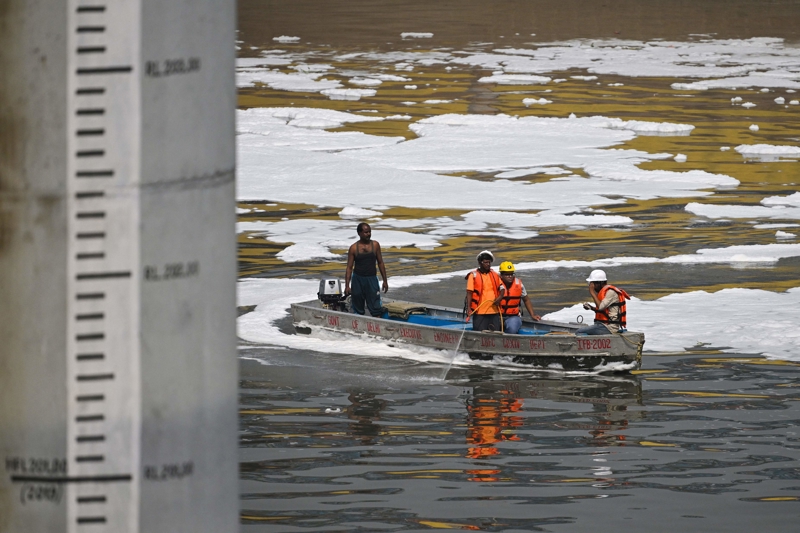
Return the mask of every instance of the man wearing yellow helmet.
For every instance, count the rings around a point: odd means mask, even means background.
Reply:
[[[541,317],[534,312],[530,299],[525,288],[520,279],[515,277],[515,267],[511,262],[507,261],[501,263],[499,268],[502,284],[500,288],[501,293],[495,303],[500,307],[503,317],[503,329],[505,333],[517,334],[522,324],[520,308],[520,303],[524,304],[526,309],[533,320],[540,320]]]

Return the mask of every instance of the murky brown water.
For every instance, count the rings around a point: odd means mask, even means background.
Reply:
[[[620,378],[556,378],[544,375],[456,370],[441,381],[442,368],[400,360],[392,361],[244,345],[242,365],[241,457],[244,531],[426,531],[437,528],[491,531],[602,531],[626,528],[638,531],[795,531],[800,513],[800,376],[796,365],[716,352],[646,357],[642,373]],[[272,48],[304,53],[305,63],[328,63],[333,52],[456,49],[487,43],[487,48],[583,38],[690,40],[697,33],[719,38],[779,37],[800,43],[800,1],[476,1],[239,1],[240,57],[252,57]],[[742,91],[699,91],[687,99],[664,78],[603,78],[604,86],[567,81],[558,86],[558,102],[531,110],[521,103],[521,93],[536,98],[542,87],[479,84],[487,70],[465,67],[453,72],[434,65],[414,70],[417,96],[455,100],[448,104],[404,106],[403,82],[384,82],[377,96],[356,102],[330,100],[321,94],[278,91],[265,86],[240,89],[239,107],[292,106],[411,115],[413,120],[446,113],[494,113],[563,117],[571,113],[692,124],[697,128],[687,137],[638,136],[620,147],[688,155],[689,168],[670,159],[643,164],[644,169],[696,169],[735,177],[741,185],[703,199],[707,203],[755,205],[765,196],[792,194],[800,183],[800,164],[782,162],[749,164],[738,153],[708,150],[708,146],[752,143],[747,126],[757,121],[763,142],[797,145],[799,113],[768,105],[774,93],[747,92],[757,107],[733,114],[727,102]],[[702,220],[683,209],[692,196],[602,206],[610,214],[628,215],[638,223],[626,228],[541,229],[537,238],[521,241],[491,237],[453,237],[434,250],[403,248],[384,252],[390,276],[454,271],[473,267],[475,249],[499,249],[512,261],[589,259],[630,255],[656,257],[695,252],[697,248],[774,243],[775,229],[756,229],[748,219]],[[735,270],[726,265],[687,268],[676,264],[616,267],[615,278],[640,299],[653,299],[676,292],[742,287],[781,291],[800,285],[800,260],[788,259],[771,266]],[[240,276],[312,278],[343,275],[343,263],[314,261],[287,264],[274,256],[286,246],[244,234],[239,237]],[[528,286],[539,312],[550,312],[585,297],[573,274],[556,271]],[[338,219],[339,208],[276,203],[265,197],[259,212],[240,214],[240,220]],[[404,293],[459,307],[464,294],[457,280]],[[352,124],[340,130],[409,137],[408,121]],[[465,211],[390,208],[382,216],[401,220],[460,215]],[[373,60],[356,57],[337,65],[337,71],[375,71],[383,67]],[[401,41],[400,32],[433,32],[424,43]],[[300,43],[274,43],[279,35],[301,36]],[[325,77],[346,80],[334,71]]]
[[[766,36],[800,39],[800,2],[614,2],[613,8],[592,2],[537,2],[534,13],[522,2],[468,2],[365,2],[325,4],[324,12],[318,2],[246,2],[240,2],[240,56],[249,57],[270,49],[308,52],[305,63],[329,63],[332,53],[352,50],[369,51],[374,45],[398,50],[419,49],[420,43],[386,39],[406,31],[431,31],[435,36],[424,43],[426,49],[490,40],[487,47],[512,45],[491,32],[507,33],[529,43],[536,32],[535,42],[582,37],[616,37],[598,32],[606,20],[617,20],[636,33],[624,37],[635,39],[682,38],[701,33],[721,38]],[[697,91],[688,99],[685,91],[670,90],[670,79],[603,76],[603,86],[572,80],[558,84],[558,100],[549,106],[524,107],[520,93],[535,97],[543,87],[487,85],[476,80],[489,74],[485,69],[465,67],[448,73],[441,64],[415,69],[416,97],[454,100],[447,104],[405,106],[401,102],[409,97],[403,82],[384,82],[377,96],[356,102],[331,100],[321,94],[278,91],[265,87],[240,89],[240,108],[282,106],[318,107],[340,111],[376,110],[380,115],[407,114],[416,119],[448,113],[503,113],[521,116],[564,117],[570,113],[691,124],[696,127],[688,137],[638,136],[620,147],[656,152],[687,154],[690,165],[667,160],[644,163],[642,169],[697,170],[733,176],[741,182],[736,191],[712,197],[705,202],[756,204],[763,196],[788,194],[797,189],[800,178],[798,167],[783,162],[748,164],[738,153],[707,150],[708,145],[736,145],[753,142],[747,126],[755,122],[762,125],[758,141],[777,144],[797,142],[799,114],[771,105],[774,93],[747,92],[748,100],[758,105],[744,113],[731,113],[730,98],[741,95],[741,91]],[[387,255],[393,274],[407,274],[419,268],[419,264],[397,264],[398,257],[432,261],[425,266],[432,272],[471,268],[474,249],[502,247],[511,261],[536,261],[555,257],[566,260],[610,256],[623,245],[630,255],[657,256],[693,252],[699,246],[750,244],[774,241],[774,230],[754,230],[748,220],[718,221],[697,231],[696,217],[682,208],[696,197],[630,200],[623,204],[603,206],[609,214],[629,216],[648,223],[622,229],[542,230],[535,243],[458,237],[443,240],[440,248],[429,252],[407,247]],[[298,271],[273,258],[282,248],[260,239],[240,238],[240,275],[284,275]],[[257,206],[268,212],[242,215],[240,220],[270,220],[270,214],[276,217],[337,217],[338,210],[299,205]],[[397,121],[352,124],[335,131],[362,131],[372,135],[409,136],[408,122]],[[384,211],[385,218],[409,219],[464,214],[456,210],[420,210],[397,208]],[[369,59],[354,58],[348,63],[337,63],[337,71],[375,71],[382,67]],[[314,275],[337,273],[339,265],[313,263],[302,266]],[[501,31],[516,24],[540,24],[544,30]],[[300,44],[271,42],[272,36],[300,35]],[[325,78],[347,80],[332,71]],[[553,72],[551,76],[568,78],[569,72]],[[624,82],[624,86],[608,87],[616,81]]]
[[[676,0],[665,2],[646,0],[587,1],[583,0],[439,0],[435,1],[405,0],[360,0],[322,3],[317,0],[240,0],[239,5],[239,34],[248,44],[259,47],[272,47],[272,37],[283,35],[298,35],[306,41],[340,48],[371,46],[393,49],[398,45],[400,32],[433,32],[432,46],[462,46],[471,42],[493,42],[499,44],[536,41],[547,42],[577,38],[670,39],[685,40],[689,35],[708,34],[722,39],[758,36],[775,36],[797,41],[800,37],[800,9],[797,0]]]

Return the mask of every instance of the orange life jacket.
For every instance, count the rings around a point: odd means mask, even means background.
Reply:
[[[473,289],[468,312],[471,313],[477,309],[480,303],[480,296],[483,290],[483,278],[479,269],[477,269],[465,275],[465,280],[468,280],[471,274],[473,277]],[[499,295],[499,287],[503,284],[499,276],[495,271],[490,269],[489,272],[498,295]]]
[[[510,316],[518,315],[522,296],[522,284],[518,278],[515,278],[510,287],[506,287],[505,296],[501,299],[500,304],[501,311],[503,315]]]
[[[625,301],[630,298],[629,294],[623,290],[611,285],[605,285],[598,294],[598,299],[602,302],[606,295],[608,290],[612,290],[617,293],[619,299],[619,303],[613,303],[603,310],[597,310],[595,316],[595,322],[618,324],[622,328],[626,328],[626,305]],[[617,320],[612,321],[609,316],[608,309],[612,307],[619,307],[619,314]]]

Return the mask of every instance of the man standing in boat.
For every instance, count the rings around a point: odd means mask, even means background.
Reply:
[[[520,309],[520,303],[524,304],[525,307],[532,319],[538,321],[541,317],[534,312],[530,299],[525,288],[520,279],[515,276],[515,266],[509,261],[504,261],[499,265],[500,277],[503,284],[501,287],[501,294],[495,303],[499,305],[502,314],[503,324],[503,332],[511,334],[517,334],[522,326],[522,321]]]
[[[473,321],[473,330],[478,331],[490,330],[495,331],[501,331],[500,310],[496,300],[502,295],[501,290],[503,285],[499,275],[491,267],[494,257],[490,251],[484,250],[478,254],[477,260],[480,267],[466,275],[467,285],[466,292],[465,309]]]
[[[354,313],[365,315],[365,304],[371,316],[378,317],[382,315],[382,307],[378,282],[376,265],[380,272],[383,282],[382,288],[384,293],[388,292],[388,282],[379,242],[371,240],[371,227],[367,224],[362,222],[357,227],[358,240],[349,247],[345,279],[345,295],[351,295],[351,302]]]
[[[627,292],[607,283],[606,273],[602,270],[593,270],[587,279],[590,294],[595,304],[588,302],[583,304],[584,309],[595,311],[594,325],[577,329],[576,334],[595,335],[607,335],[613,333],[624,332],[626,328],[626,300],[631,299]]]

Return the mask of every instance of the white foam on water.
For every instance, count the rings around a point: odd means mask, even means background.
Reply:
[[[789,206],[800,207],[800,192],[796,192],[792,194],[787,196],[775,196],[767,197],[760,202],[765,205],[772,206]]]
[[[354,122],[380,121],[385,119],[375,116],[368,116],[323,109],[311,112],[303,108],[253,108],[237,111],[237,146],[240,153],[254,153],[267,147],[283,147],[292,146],[295,150],[324,151],[337,151],[351,149],[372,147],[404,141],[403,137],[390,137],[370,135],[359,132],[329,132],[324,129],[339,127],[344,124]],[[278,168],[285,164],[287,168],[302,168],[302,164],[296,160],[301,152],[295,151],[295,163],[288,159],[274,161]],[[266,179],[268,173],[265,167],[262,171]]]
[[[359,132],[330,132],[324,130],[352,122],[384,120],[380,117],[320,109],[297,108],[261,108],[238,111],[238,198],[244,200],[302,203],[343,208],[382,205],[429,209],[451,208],[475,212],[506,212],[488,215],[496,229],[475,226],[476,214],[466,215],[460,221],[451,217],[418,220],[410,229],[425,230],[432,236],[491,235],[525,238],[536,236],[535,228],[561,226],[568,227],[623,226],[635,223],[628,217],[611,217],[593,212],[592,206],[619,204],[629,198],[644,199],[709,195],[708,189],[733,187],[739,182],[731,177],[700,171],[642,170],[638,165],[646,161],[669,158],[671,154],[649,154],[635,150],[610,149],[616,144],[643,132],[683,134],[693,128],[689,125],[590,117],[565,119],[495,115],[442,115],[409,124],[417,139],[369,135]],[[317,257],[330,257],[321,237],[314,248],[311,241],[280,256],[300,260],[303,249]],[[440,174],[462,171],[497,172],[498,180],[485,181]],[[539,172],[565,176],[532,183],[504,179]],[[249,222],[239,228],[243,231],[267,231],[263,223]],[[583,170],[589,177],[570,174],[564,167]],[[435,240],[423,246],[436,246]]]
[[[707,248],[699,249],[695,254],[682,254],[661,258],[636,256],[607,258],[589,261],[567,260],[555,260],[532,262],[521,262],[515,263],[515,268],[519,271],[532,270],[549,270],[561,268],[581,268],[586,270],[611,268],[619,266],[663,263],[691,265],[704,264],[729,264],[733,266],[741,264],[773,264],[784,258],[800,257],[800,244],[779,244],[775,243],[763,245],[743,245],[715,248]]]
[[[335,128],[348,123],[378,121],[384,120],[379,117],[366,116],[326,109],[320,109],[276,107],[268,107],[264,108],[253,108],[237,111],[237,133],[273,134],[271,124],[283,124],[287,126],[318,129]],[[284,130],[285,133],[292,130]]]
[[[800,192],[787,196],[774,196],[765,198],[760,202],[762,206],[744,205],[704,204],[693,202],[689,203],[685,208],[688,212],[701,216],[714,219],[725,218],[780,219],[800,219]]]
[[[696,215],[712,219],[747,218],[783,218],[788,213],[776,209],[764,206],[740,205],[726,205],[704,204],[692,202],[685,206],[685,210]]]
[[[726,289],[712,293],[701,291],[669,295],[654,301],[644,301],[633,298],[628,304],[628,330],[633,331],[644,331],[646,336],[646,349],[662,352],[681,351],[695,347],[708,347],[725,348],[726,352],[761,354],[782,359],[800,361],[800,328],[795,327],[800,319],[800,286],[781,293],[742,288]],[[594,317],[583,310],[582,305],[576,305],[548,315],[542,318],[563,321],[575,321],[579,313],[585,322],[591,323]]]
[[[390,81],[405,82],[410,81],[410,78],[405,77],[401,76],[386,74],[379,74],[375,76],[378,80],[386,81]]]
[[[572,175],[571,171],[557,167],[533,167],[531,168],[525,168],[511,171],[501,172],[495,175],[495,178],[501,178],[506,179],[538,174],[555,175],[565,175],[563,174]]]
[[[342,259],[342,255],[332,252],[330,249],[347,250],[351,244],[357,240],[356,225],[352,220],[327,220],[299,219],[273,222],[247,221],[237,223],[237,233],[249,233],[253,236],[259,236],[279,244],[291,244],[276,254],[278,258],[286,262],[294,262],[327,259]],[[441,246],[437,239],[428,235],[394,230],[381,229],[379,233],[375,232],[375,240],[379,242],[384,250],[394,247],[415,247],[426,250]],[[388,224],[381,220],[382,227]]]
[[[782,88],[793,90],[800,88],[800,52],[796,47],[786,46],[781,39],[763,38],[719,40],[711,38],[688,42],[669,41],[597,40],[583,39],[551,43],[540,43],[531,48],[508,48],[485,52],[455,51],[419,51],[361,52],[339,55],[337,61],[360,57],[374,62],[394,64],[397,70],[413,70],[415,65],[448,64],[447,68],[462,64],[496,71],[492,76],[483,79],[483,83],[542,83],[537,78],[549,78],[546,74],[577,69],[584,69],[589,74],[570,78],[590,80],[601,74],[634,77],[658,77],[693,78],[701,80],[687,83],[677,82],[671,86],[679,90],[696,90],[750,88]],[[405,38],[428,38],[433,34],[404,32]],[[526,79],[512,76],[531,76]],[[294,37],[292,43],[300,38]]]
[[[334,88],[330,89],[324,89],[319,92],[332,100],[342,100],[355,101],[359,100],[363,97],[368,97],[373,96],[378,92],[373,89],[345,89]]]
[[[553,102],[544,98],[534,99],[536,98],[525,98],[522,102],[526,107],[530,107],[532,105],[545,105]]]
[[[585,206],[621,203],[625,200],[608,196],[647,199],[665,197],[706,196],[708,188],[734,186],[739,182],[731,177],[694,170],[685,172],[641,170],[636,164],[656,158],[640,152],[629,150],[601,150],[590,146],[606,135],[627,135],[622,132],[586,132],[576,128],[569,138],[569,127],[551,137],[530,133],[521,139],[512,135],[482,137],[473,132],[445,132],[441,135],[429,135],[413,140],[364,135],[359,132],[314,132],[276,122],[266,124],[258,135],[238,135],[237,195],[240,200],[265,200],[339,206],[386,204],[411,208],[498,209],[532,210],[555,208],[578,210]],[[546,183],[488,182],[437,174],[435,172],[480,171],[509,171],[514,169],[557,165],[584,169],[591,178],[572,177]],[[533,152],[521,148],[540,138],[544,150]],[[397,144],[398,150],[381,149]]]
[[[741,245],[718,248],[699,249],[695,254],[685,254],[663,258],[658,262],[677,264],[700,264],[715,263],[744,264],[748,263],[771,264],[778,262],[781,258],[800,257],[800,244],[768,244],[764,245]]]
[[[340,217],[344,218],[359,219],[381,216],[383,214],[379,211],[355,207],[346,207],[338,213]]]
[[[603,185],[608,194],[653,198],[676,192],[718,186],[735,186],[739,182],[731,177],[698,171],[680,172],[642,170],[637,165],[649,160],[669,158],[670,154],[650,154],[636,150],[612,150],[608,148],[634,137],[636,133],[646,128],[664,132],[683,132],[692,126],[624,121],[602,117],[591,117],[564,119],[553,118],[447,114],[421,120],[408,126],[419,137],[388,148],[352,151],[343,155],[348,158],[374,162],[396,169],[450,173],[461,171],[504,171],[520,168],[559,165],[583,169],[592,177],[607,180]],[[610,182],[627,182],[619,190]],[[641,182],[648,182],[647,187],[636,187]],[[538,150],[530,150],[529,146],[536,146]],[[668,192],[661,187],[673,190]]]
[[[692,125],[633,120],[626,121],[618,118],[596,117],[587,117],[587,119],[592,120],[596,122],[596,127],[603,127],[611,129],[629,130],[641,135],[687,135],[696,127]]]
[[[739,145],[734,148],[736,151],[746,157],[755,158],[766,158],[783,157],[796,158],[800,157],[800,147],[796,146],[784,145],[754,144],[756,145]],[[753,130],[754,125],[749,128]],[[757,125],[754,131],[758,130]]]
[[[552,78],[543,76],[495,73],[491,76],[483,77],[478,80],[479,83],[494,83],[502,85],[530,85],[545,84],[553,80]]]
[[[381,85],[383,82],[382,80],[373,78],[352,78],[348,80],[348,83],[355,85],[362,86],[373,87]]]
[[[767,223],[765,224],[754,224],[753,227],[757,229],[766,229],[785,228],[800,227],[800,224],[788,223]]]
[[[632,77],[710,78],[699,82],[672,84],[675,89],[707,90],[712,88],[777,87],[797,88],[800,82],[797,70],[800,63],[800,51],[790,46],[785,46],[781,39],[765,38],[721,40],[707,39],[691,42],[657,41],[648,42],[616,40],[576,40],[554,43],[538,44],[539,48],[521,49],[497,49],[492,52],[462,53],[456,55],[450,62],[469,65],[507,73],[528,74],[544,74],[572,69],[584,69],[591,74],[607,74]]]
[[[553,211],[546,211],[536,214],[480,210],[466,213],[460,217],[443,217],[402,220],[390,218],[378,218],[382,213],[373,210],[350,206],[340,211],[339,216],[347,220],[322,220],[242,221],[237,223],[237,233],[247,233],[249,237],[260,237],[279,244],[293,244],[277,254],[278,258],[288,262],[311,261],[338,257],[331,249],[346,250],[357,238],[353,220],[370,220],[375,238],[384,248],[397,247],[414,247],[424,250],[430,250],[441,245],[441,241],[452,236],[484,236],[517,240],[535,238],[538,234],[535,228],[566,227],[573,228],[623,226],[632,224],[632,219],[622,216],[595,214],[566,214]]]
[[[275,70],[263,69],[237,70],[236,77],[236,84],[238,88],[254,86],[258,83],[266,85],[274,89],[295,92],[318,92],[341,87],[341,83],[335,80],[317,79],[323,74],[319,73],[285,73]]]
[[[302,73],[318,73],[323,74],[335,68],[332,65],[328,64],[313,63],[311,64],[303,63],[299,63],[290,67],[292,69]]]
[[[707,80],[689,83],[675,83],[671,84],[672,88],[678,90],[696,90],[749,88],[757,86],[767,85],[774,88],[800,88],[800,76],[794,75],[795,80],[785,76],[782,70],[781,72],[774,72],[751,74],[736,77]],[[742,108],[754,107],[757,105],[750,102],[742,104]]]
[[[280,66],[290,65],[293,61],[292,57],[288,56],[287,57],[281,56],[263,56],[265,57],[247,58],[236,58],[236,65],[237,69],[245,70],[251,68],[257,67]]]

